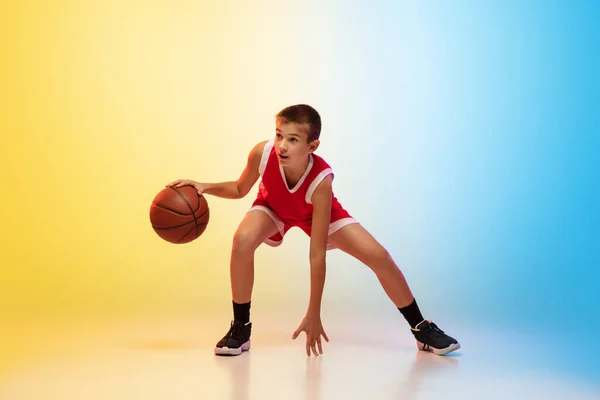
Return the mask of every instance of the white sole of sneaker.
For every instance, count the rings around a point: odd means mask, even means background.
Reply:
[[[422,343],[418,341],[416,341],[418,349],[422,351],[431,352],[437,355],[444,355],[456,350],[460,349],[460,343],[452,344],[446,348],[440,349],[436,349],[429,346],[428,350],[425,350],[425,344]]]
[[[214,351],[216,355],[226,355],[233,356],[242,354],[243,351],[248,351],[250,348],[250,341],[246,341],[240,348],[234,348],[222,347],[224,348],[215,347]]]

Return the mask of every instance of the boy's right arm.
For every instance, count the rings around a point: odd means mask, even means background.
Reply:
[[[251,151],[248,157],[246,166],[241,175],[236,181],[232,181],[216,183],[202,183],[189,180],[178,180],[166,186],[170,186],[179,187],[188,185],[193,186],[197,189],[199,194],[206,193],[218,197],[230,199],[239,199],[245,197],[250,190],[254,185],[260,176],[259,171],[259,165],[261,160],[264,147],[267,141],[264,141],[257,144]]]
[[[219,197],[233,199],[239,199],[245,197],[256,182],[260,176],[259,171],[259,166],[266,141],[264,141],[256,145],[249,154],[245,168],[237,181],[218,183],[212,183],[206,184],[204,192]]]

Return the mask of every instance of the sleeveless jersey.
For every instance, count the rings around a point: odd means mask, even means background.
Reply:
[[[314,154],[309,154],[309,162],[306,170],[294,187],[288,187],[283,167],[279,163],[273,140],[269,140],[265,145],[259,168],[259,172],[262,178],[259,187],[257,197],[253,204],[254,209],[261,209],[270,214],[278,226],[281,236],[292,226],[298,226],[310,236],[310,229],[312,225],[312,218],[313,208],[311,197],[318,185],[329,175],[333,175],[332,169],[323,158]],[[343,219],[344,223],[337,223],[339,227],[351,222],[352,218],[343,208],[334,195],[332,199],[330,224]]]

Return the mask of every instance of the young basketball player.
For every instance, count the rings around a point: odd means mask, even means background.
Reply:
[[[179,187],[190,184],[201,194],[208,194],[224,198],[237,199],[245,197],[260,177],[258,194],[252,206],[241,222],[234,236],[230,264],[230,273],[234,318],[227,333],[215,346],[215,355],[238,355],[249,349],[251,332],[250,307],[254,276],[254,252],[263,243],[272,246],[279,246],[290,227],[300,227],[310,238],[310,298],[307,313],[292,338],[296,339],[300,332],[306,333],[306,354],[323,354],[321,337],[329,341],[321,322],[320,313],[326,270],[326,251],[336,248],[354,257],[369,267],[376,275],[387,295],[409,324],[419,349],[443,355],[460,348],[459,343],[441,330],[432,322],[424,319],[403,275],[386,249],[345,210],[332,192],[333,170],[321,157],[315,154],[320,142],[321,120],[317,111],[310,106],[301,104],[288,107],[277,113],[275,138],[259,143],[250,152],[245,169],[237,181],[218,183],[202,183],[190,180],[178,180],[166,186]]]

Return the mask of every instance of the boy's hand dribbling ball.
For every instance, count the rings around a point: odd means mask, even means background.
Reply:
[[[178,187],[170,185],[157,194],[152,203],[150,210],[150,218],[152,226],[156,233],[163,239],[171,243],[179,244],[188,243],[199,237],[205,230],[209,221],[210,215],[208,204],[204,196],[200,194],[192,184]]]

